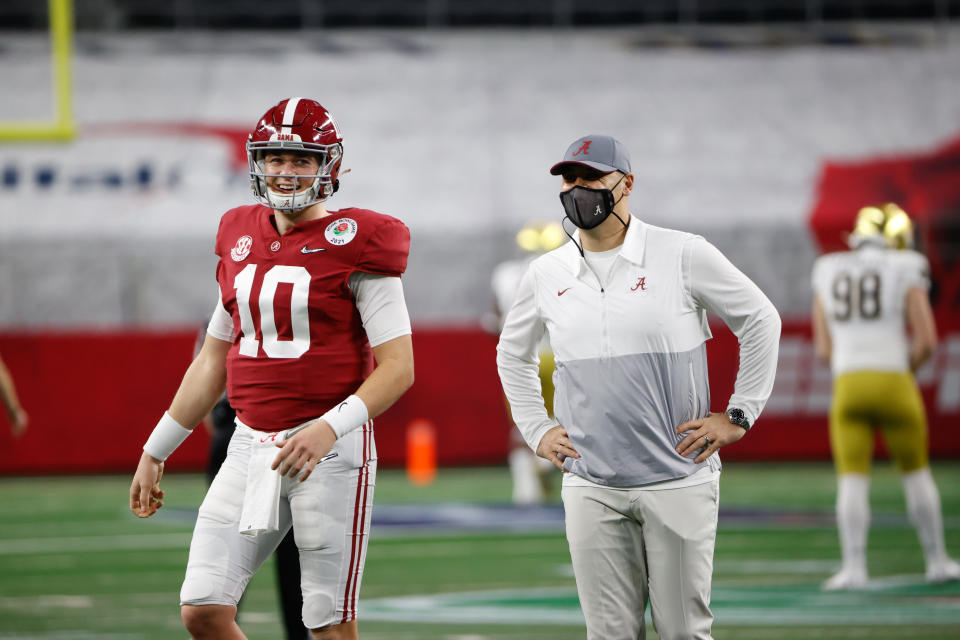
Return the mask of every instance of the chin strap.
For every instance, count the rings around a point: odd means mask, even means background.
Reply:
[[[271,208],[283,210],[299,210],[325,200],[327,198],[321,197],[323,190],[323,184],[319,177],[315,177],[312,185],[303,191],[288,194],[276,191],[266,186],[266,199]]]

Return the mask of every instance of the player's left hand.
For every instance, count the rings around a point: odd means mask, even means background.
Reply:
[[[715,453],[719,448],[737,441],[743,437],[746,432],[744,428],[730,422],[728,416],[724,413],[711,413],[708,417],[691,420],[680,425],[675,430],[679,434],[687,433],[686,437],[677,445],[676,450],[682,457],[687,457],[700,450],[694,462],[701,463]]]
[[[270,469],[279,470],[281,476],[288,475],[292,478],[299,476],[299,481],[303,482],[308,478],[322,457],[329,453],[336,441],[336,434],[326,421],[318,420],[282,442],[275,444],[280,450]]]

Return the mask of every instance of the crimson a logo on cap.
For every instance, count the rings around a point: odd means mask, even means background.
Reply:
[[[582,153],[585,155],[589,155],[589,148],[593,140],[585,140],[579,148],[571,156],[576,156]]]
[[[249,256],[253,243],[252,237],[248,235],[244,235],[238,239],[236,244],[230,253],[231,257],[234,261],[239,262],[245,259]]]

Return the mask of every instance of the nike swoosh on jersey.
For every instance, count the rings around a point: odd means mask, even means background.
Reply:
[[[324,251],[327,249],[325,248],[319,248],[309,249],[307,245],[304,245],[301,249],[301,253],[306,254],[317,252]]]
[[[565,293],[570,290],[571,287],[569,287],[561,291],[558,291],[558,296],[562,296]]]

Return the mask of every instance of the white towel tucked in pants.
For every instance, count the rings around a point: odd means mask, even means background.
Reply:
[[[252,537],[266,532],[277,531],[279,527],[279,503],[282,478],[278,470],[272,470],[271,466],[279,451],[275,444],[284,441],[287,432],[268,433],[255,431],[256,437],[252,440],[243,505],[239,525],[239,532]],[[238,428],[250,429],[238,421]]]

